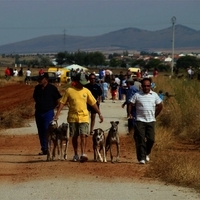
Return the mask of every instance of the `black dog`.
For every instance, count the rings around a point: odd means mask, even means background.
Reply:
[[[105,138],[104,131],[102,129],[98,128],[99,129],[94,129],[93,139],[93,143],[94,157],[94,161],[97,161],[98,159],[102,162],[107,162],[106,158],[105,143]],[[101,156],[100,151],[103,150],[103,159]]]
[[[117,151],[117,155],[116,160],[118,162],[120,162],[119,156],[120,154],[120,143],[119,138],[118,127],[119,121],[111,121],[110,124],[111,122],[111,127],[108,133],[108,135],[106,139],[106,153],[110,148],[110,155],[112,164],[114,161],[113,162],[112,146],[114,144],[116,144]]]

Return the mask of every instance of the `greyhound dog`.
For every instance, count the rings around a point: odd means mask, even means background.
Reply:
[[[94,161],[97,161],[98,159],[102,162],[107,162],[106,156],[105,145],[105,138],[104,131],[101,129],[100,128],[92,130],[94,131],[93,138],[93,143],[94,157]],[[103,150],[103,159],[100,153],[101,150]]]
[[[58,159],[64,160],[67,159],[67,152],[69,140],[68,125],[67,123],[63,123],[58,127],[57,121],[52,121],[49,125],[47,133],[48,148],[47,155],[47,161],[55,160],[56,148],[58,149]],[[65,147],[63,150],[63,146],[65,142]]]
[[[111,162],[114,163],[112,151],[112,145],[115,144],[116,144],[117,151],[117,155],[116,160],[118,162],[120,162],[119,156],[120,154],[120,143],[119,138],[118,127],[119,121],[113,121],[109,122],[111,123],[111,128],[109,130],[108,135],[106,139],[106,153],[110,148],[110,152]]]

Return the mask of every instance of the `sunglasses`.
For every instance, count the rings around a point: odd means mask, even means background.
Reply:
[[[142,87],[151,87],[151,85],[142,85]]]
[[[96,79],[94,78],[90,78],[90,80]]]

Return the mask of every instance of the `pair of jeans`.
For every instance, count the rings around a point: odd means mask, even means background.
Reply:
[[[134,138],[136,145],[136,152],[138,161],[142,160],[146,160],[146,155],[149,155],[153,146],[155,139],[155,121],[151,122],[146,122],[136,121],[135,123]]]
[[[38,131],[39,138],[41,147],[42,152],[43,151],[47,150],[48,146],[46,145],[48,145],[47,140],[47,133],[48,127],[50,123],[53,119],[54,115],[54,110],[50,110],[46,112],[40,112],[36,110],[35,113],[35,118]]]

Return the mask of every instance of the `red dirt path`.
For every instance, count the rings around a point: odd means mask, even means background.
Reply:
[[[39,149],[40,149],[38,136],[34,133],[31,135],[14,136],[6,135],[0,135],[0,144],[1,148],[0,155],[0,180],[3,181],[19,182],[46,178],[63,176],[61,177],[88,176],[94,176],[97,178],[107,178],[105,179],[122,178],[129,179],[142,178],[145,172],[146,166],[142,166],[137,163],[135,157],[134,143],[131,136],[127,136],[121,137],[121,163],[111,164],[108,153],[108,162],[106,163],[93,162],[92,138],[88,137],[88,148],[87,153],[90,160],[86,163],[78,163],[72,162],[73,152],[71,142],[71,140],[68,152],[68,161],[60,161],[46,162],[46,156],[38,156]],[[21,84],[13,84],[0,87],[0,112],[5,111],[4,112],[22,104],[31,104],[34,106],[32,95],[34,87],[32,86]]]
[[[38,135],[34,133],[31,135],[23,135],[19,136],[15,135],[0,135],[0,182],[10,181],[14,183],[39,179],[63,177],[63,178],[80,176],[84,178],[93,176],[98,179],[103,179],[113,180],[114,178],[124,180],[130,180],[143,179],[147,180],[145,176],[145,172],[149,165],[139,165],[135,157],[135,149],[133,140],[131,136],[120,136],[121,146],[121,163],[111,164],[109,154],[107,155],[108,162],[106,163],[93,162],[92,138],[88,137],[87,153],[90,160],[86,163],[72,162],[73,152],[71,142],[69,146],[68,155],[68,161],[60,161],[46,162],[46,156],[39,156],[37,155],[40,149]],[[35,106],[32,97],[34,86],[32,86],[21,84],[13,84],[0,87],[0,113],[11,109],[22,104]],[[176,150],[186,153],[190,153],[190,149],[194,147],[194,145],[189,148],[179,142],[178,149],[176,145]],[[196,150],[192,152],[199,153]]]

